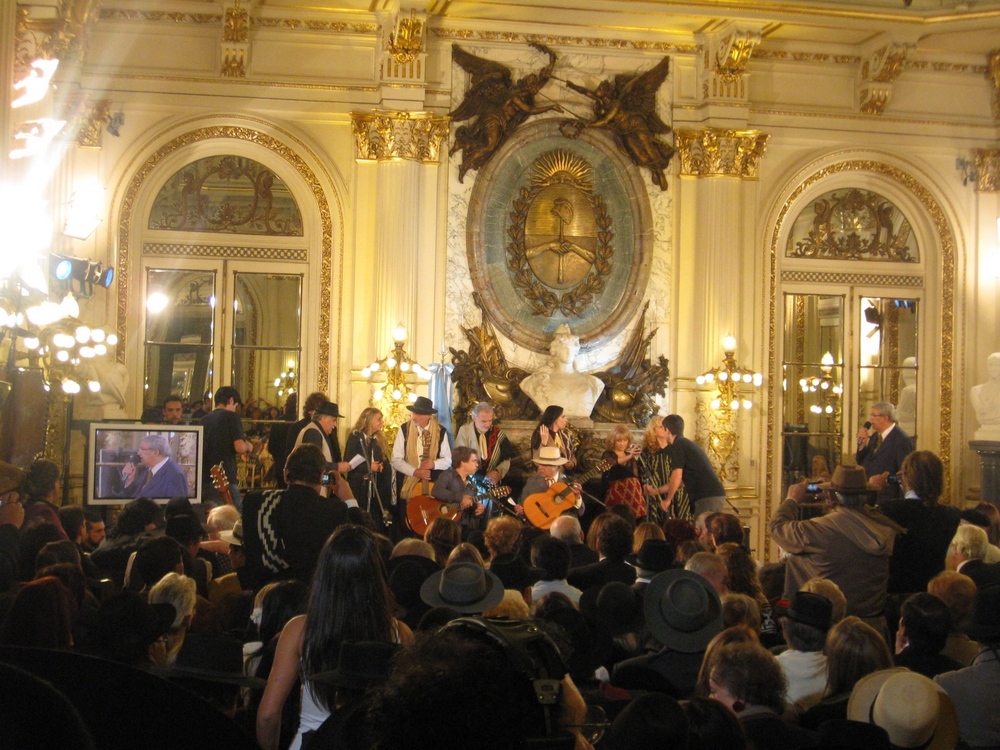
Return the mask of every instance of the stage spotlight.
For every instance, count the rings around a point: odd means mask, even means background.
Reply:
[[[99,262],[78,258],[54,254],[50,254],[50,272],[57,280],[71,283],[74,279],[78,284],[78,288],[69,290],[74,292],[79,296],[91,296],[95,285],[108,289],[114,280],[114,269],[110,266],[106,267]]]

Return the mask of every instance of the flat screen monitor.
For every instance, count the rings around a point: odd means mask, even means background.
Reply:
[[[89,426],[87,504],[123,504],[136,497],[147,497],[163,503],[175,496],[187,496],[193,504],[202,502],[202,455],[203,427],[199,425],[161,425],[106,422],[92,422]]]

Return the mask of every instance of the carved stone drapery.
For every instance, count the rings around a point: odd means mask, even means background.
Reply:
[[[352,127],[355,138],[356,152],[355,158],[360,161],[379,161],[393,159],[401,159],[431,164],[439,163],[441,147],[448,137],[449,118],[428,112],[407,112],[383,110],[376,110],[370,113],[352,112]]]
[[[764,154],[769,136],[756,130],[733,130],[707,127],[701,130],[677,130],[675,144],[681,158],[681,176],[728,176],[751,180],[757,180],[760,160]]]

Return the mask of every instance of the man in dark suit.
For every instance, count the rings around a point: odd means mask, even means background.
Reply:
[[[142,438],[138,451],[141,469],[129,461],[121,471],[125,484],[123,492],[124,497],[168,498],[189,496],[188,480],[184,471],[171,457],[171,449],[167,438],[160,434],[149,434]]]
[[[570,568],[577,568],[599,561],[599,554],[584,543],[584,536],[579,519],[573,515],[563,515],[556,519],[550,527],[549,531],[551,536],[567,543],[571,551],[571,561]]]
[[[914,451],[913,441],[897,423],[894,404],[880,401],[872,406],[869,417],[874,433],[870,435],[865,427],[859,429],[856,462],[865,469],[868,480],[877,486],[881,486],[878,496],[879,500],[902,499],[901,485],[897,482],[887,481],[889,477],[897,475],[900,471],[904,458]],[[884,474],[886,478],[877,478]]]
[[[570,585],[584,591],[594,586],[601,586],[608,582],[617,581],[630,586],[636,581],[636,569],[624,561],[626,557],[631,551],[633,532],[627,521],[620,517],[610,518],[600,530],[598,538],[598,550],[602,559],[597,563],[570,570],[567,579]]]
[[[948,566],[972,579],[979,591],[991,586],[1000,585],[1000,563],[989,564],[985,562],[989,544],[986,532],[980,527],[970,524],[962,524],[958,528],[948,550]]]

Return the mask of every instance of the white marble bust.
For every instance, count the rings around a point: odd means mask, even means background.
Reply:
[[[577,371],[574,363],[580,350],[579,337],[573,336],[567,324],[557,327],[551,346],[549,362],[535,373],[521,381],[520,388],[542,410],[553,403],[562,406],[567,417],[589,418],[605,386],[599,378]]]
[[[996,352],[989,355],[987,362],[988,380],[984,383],[973,386],[970,393],[970,398],[980,427],[975,434],[975,440],[1000,441],[1000,352]]]

